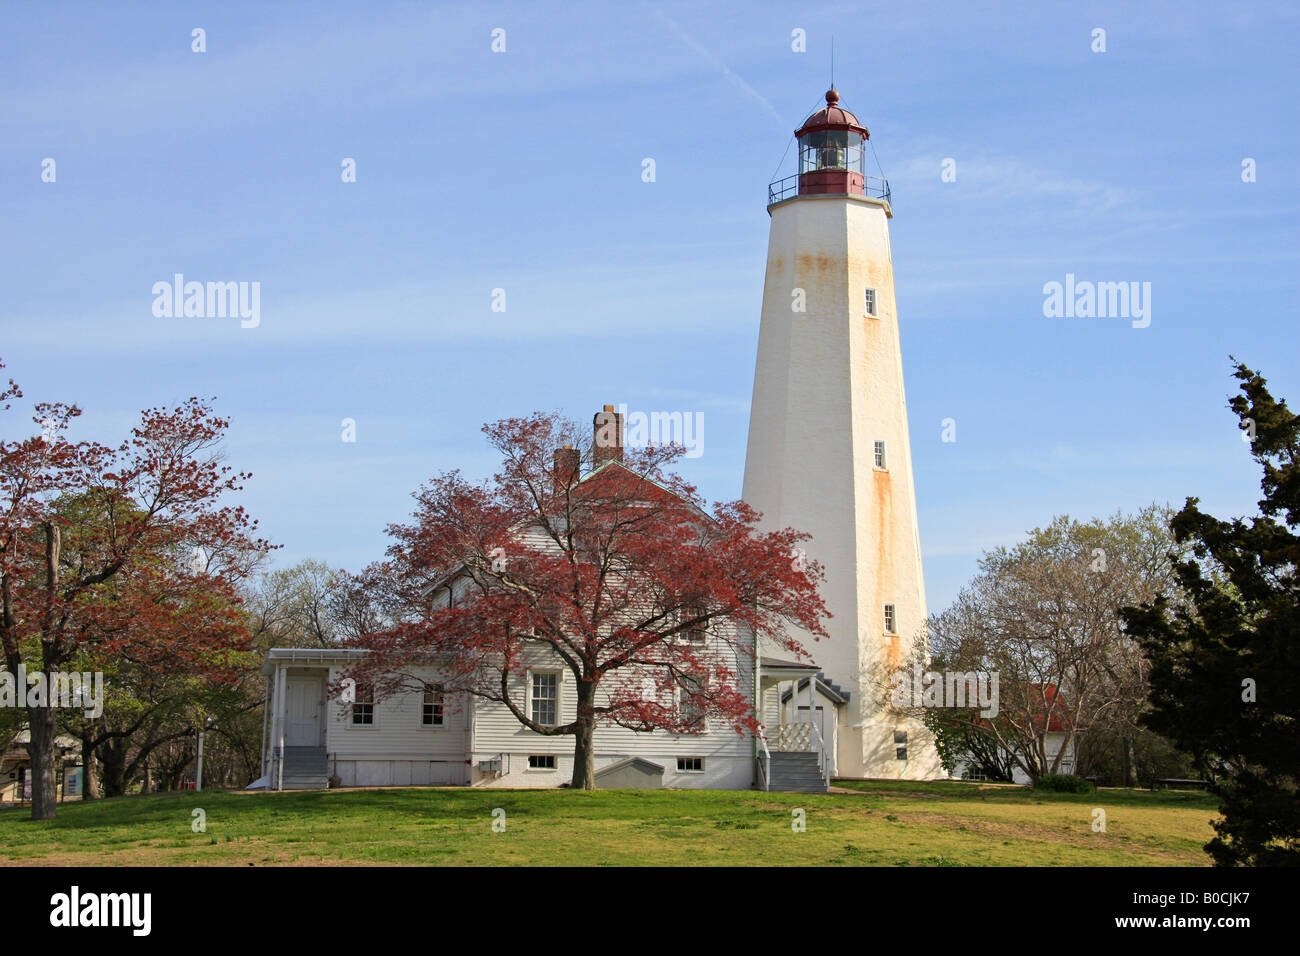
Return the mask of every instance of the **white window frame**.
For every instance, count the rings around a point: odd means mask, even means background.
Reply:
[[[705,772],[705,757],[692,757],[676,756],[677,766],[677,772],[687,774],[701,774]],[[683,767],[683,762],[696,761],[699,765],[697,769],[692,769]]]
[[[895,604],[891,603],[887,603],[883,606],[884,630],[885,634],[894,635],[898,634],[897,625],[897,609]]]
[[[873,466],[879,470],[888,470],[887,443],[883,440],[873,440]]]
[[[684,675],[678,682],[677,692],[678,698],[677,702],[679,711],[684,718],[686,714],[685,704],[691,695],[687,694],[687,690],[682,684],[682,680],[696,680]],[[700,714],[698,725],[684,732],[691,735],[700,735],[709,733],[709,720],[705,711]],[[707,683],[700,681],[701,690],[707,689]]]
[[[528,670],[526,712],[533,722],[545,727],[555,727],[560,723],[562,711],[561,707],[563,695],[563,672],[557,668],[534,668]],[[554,722],[548,723],[538,720],[535,715],[534,706],[536,699],[534,692],[534,677],[551,675],[555,677]]]
[[[869,287],[865,289],[864,302],[865,314],[870,317],[878,317],[878,303],[875,288]]]
[[[554,754],[529,754],[527,758],[528,760],[528,766],[525,772],[542,773],[550,773],[558,771],[558,757]],[[548,767],[542,766],[533,766],[533,759],[548,760],[552,765]]]
[[[446,727],[446,710],[445,691],[442,683],[434,683],[420,694],[419,705],[419,727],[426,730],[438,730]],[[425,708],[431,704],[435,708],[434,716],[438,719],[434,722],[425,722]],[[430,694],[434,694],[434,698],[432,702],[425,701],[425,697]]]
[[[354,730],[373,730],[379,727],[379,708],[375,698],[375,689],[373,684],[363,684],[357,683],[354,691],[356,695],[353,702],[349,706],[347,727]],[[359,723],[355,721],[356,707],[369,705],[371,719],[369,723]],[[369,700],[361,700],[360,692],[363,687],[369,687]]]
[[[681,643],[697,646],[705,646],[708,641],[707,623],[696,628],[684,630],[678,634],[678,638]],[[680,610],[678,614],[678,621],[687,620],[699,614],[699,609],[686,607]]]

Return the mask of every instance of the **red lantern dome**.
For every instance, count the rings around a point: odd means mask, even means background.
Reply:
[[[818,131],[849,131],[859,133],[863,139],[869,138],[868,129],[858,121],[855,115],[839,106],[839,93],[833,89],[825,94],[826,106],[810,115],[795,133],[796,138],[801,138],[807,133]]]

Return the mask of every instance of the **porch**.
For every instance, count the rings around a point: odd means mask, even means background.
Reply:
[[[336,649],[276,648],[271,650],[261,669],[266,681],[263,733],[263,776],[253,785],[273,790],[294,789],[323,789],[329,786],[327,739],[327,691],[332,667],[345,665],[350,655],[360,652]]]
[[[831,777],[835,774],[839,707],[847,703],[849,695],[833,684],[813,665],[762,657],[759,662],[756,699],[762,721],[756,742],[755,763],[759,786],[764,790],[811,792],[828,792]]]
[[[323,789],[329,787],[466,785],[469,781],[473,709],[444,697],[435,669],[416,667],[406,674],[411,685],[381,697],[359,684],[352,700],[331,695],[331,683],[349,670],[365,650],[352,649],[271,648],[260,671],[266,678],[266,701],[263,726],[262,775],[249,789]]]

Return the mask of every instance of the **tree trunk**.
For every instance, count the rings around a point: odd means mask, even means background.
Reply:
[[[571,786],[574,789],[595,790],[594,771],[595,682],[586,680],[579,681],[577,708],[577,729],[575,735],[574,764]]]
[[[82,777],[82,802],[97,799],[96,789],[97,785],[94,763],[94,747],[91,735],[81,736],[83,770]]]
[[[55,756],[57,734],[54,709],[48,706],[28,707],[30,742],[27,746],[31,761],[30,773],[32,777],[32,808],[31,819],[36,820],[50,820],[56,818],[57,798],[56,761]]]
[[[106,743],[102,749],[104,797],[116,797],[125,795],[126,787],[126,745],[123,740],[115,739]]]
[[[1125,786],[1134,788],[1138,787],[1135,746],[1132,734],[1126,734],[1124,740],[1125,749],[1124,754]]]
[[[54,703],[51,699],[56,683],[51,677],[50,671],[56,658],[53,652],[58,643],[50,636],[57,631],[54,625],[55,605],[58,583],[58,567],[61,537],[58,527],[48,520],[44,525],[46,540],[46,578],[47,606],[41,626],[42,660],[41,672],[46,684],[46,696],[41,706],[28,706],[30,741],[28,751],[31,759],[32,787],[32,820],[55,820],[57,811],[56,744],[57,731]]]

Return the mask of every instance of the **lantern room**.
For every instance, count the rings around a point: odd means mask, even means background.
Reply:
[[[798,144],[798,174],[771,184],[769,188],[769,204],[785,200],[796,195],[855,195],[889,199],[888,183],[882,178],[868,176],[865,152],[870,133],[855,115],[840,106],[838,92],[832,88],[825,95],[826,105],[809,116],[795,133]]]
[[[799,146],[799,194],[865,194],[865,174],[864,145],[870,134],[854,115],[838,105],[839,93],[832,89],[826,93],[826,107],[810,115],[795,135]]]

